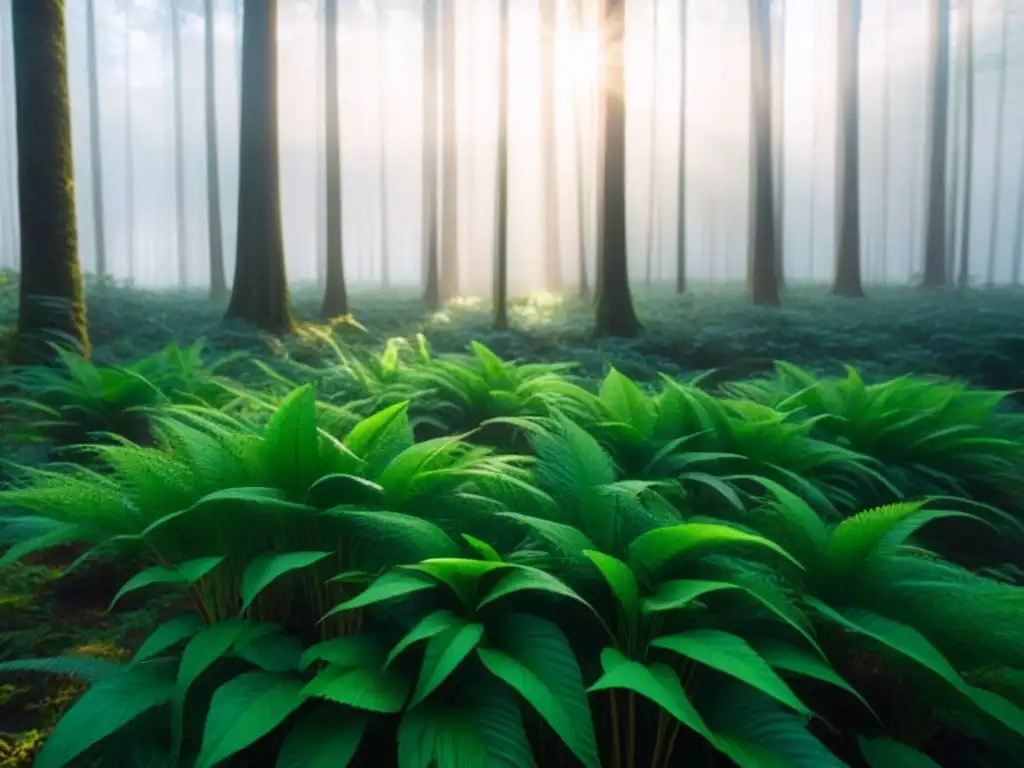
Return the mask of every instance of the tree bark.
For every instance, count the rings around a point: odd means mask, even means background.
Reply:
[[[245,128],[240,135],[238,217],[236,265],[232,295],[226,316],[247,321],[268,332],[277,333],[287,332],[294,327],[286,275],[280,204],[279,171],[277,63],[277,0],[247,4],[244,15],[241,92],[241,123]]]
[[[949,0],[929,0],[932,4],[929,16],[931,41],[932,77],[932,119],[928,192],[928,205],[922,286],[926,288],[940,288],[948,285],[947,272],[948,247],[947,236],[947,186],[946,182],[949,109]]]
[[[540,0],[540,19],[541,25],[540,110],[543,147],[543,190],[540,199],[543,206],[545,286],[548,291],[561,292],[563,288],[560,242],[560,205],[558,163],[556,93],[556,53],[557,7],[555,0]]]
[[[227,296],[228,292],[225,275],[219,176],[219,161],[216,98],[216,81],[213,0],[204,0],[205,60],[206,159],[207,183],[208,227],[210,270],[210,298],[219,300]]]
[[[964,141],[965,145],[964,164],[964,185],[963,222],[961,232],[959,268],[957,282],[959,288],[968,288],[970,281],[970,241],[972,226],[973,158],[974,130],[974,63],[973,40],[973,0],[960,0],[960,14],[959,31],[964,60],[965,75],[964,92]]]
[[[624,0],[604,0],[605,20],[614,34],[605,36],[603,43],[605,86],[604,107],[605,159],[603,171],[603,197],[599,261],[601,265],[597,297],[596,320],[598,333],[618,337],[634,337],[640,332],[640,324],[632,304],[628,272],[625,158],[626,160],[624,49]]]
[[[778,71],[777,84],[777,104],[775,163],[775,226],[777,245],[776,270],[777,280],[780,290],[785,287],[785,256],[786,252],[785,241],[785,183],[786,179],[785,148],[786,110],[785,106],[786,90],[786,55],[785,40],[786,26],[785,1],[780,2],[780,16],[778,24],[778,42],[773,49],[776,53],[776,62]]]
[[[859,41],[861,18],[860,0],[840,0],[838,19],[838,88],[840,111],[837,121],[840,137],[840,155],[842,187],[835,282],[832,292],[843,297],[860,298],[864,296],[861,271],[861,238],[859,164],[860,157],[859,136]]]
[[[131,33],[133,0],[123,0],[123,13],[125,17],[124,51],[125,57],[124,108],[125,124],[124,128],[125,138],[124,146],[125,172],[125,258],[129,281],[134,281],[134,258],[136,241],[135,222],[135,178],[134,159],[133,120]]]
[[[458,160],[456,94],[457,39],[456,34],[456,0],[446,0],[442,17],[441,53],[444,100],[443,139],[442,215],[441,226],[441,299],[447,301],[457,296],[460,289],[460,273],[458,239]]]
[[[882,183],[880,192],[881,208],[881,239],[882,243],[880,265],[881,284],[887,284],[888,270],[887,262],[889,238],[889,215],[890,149],[891,75],[890,50],[891,2],[886,0],[884,12],[884,39],[883,46],[884,54],[882,108]]]
[[[21,238],[21,271],[16,362],[30,363],[55,358],[47,342],[70,343],[85,357],[90,353],[86,324],[85,305],[77,247],[70,111],[66,51],[64,0],[34,0],[11,4],[15,91],[18,170],[19,218]]]
[[[386,289],[391,286],[388,199],[388,155],[387,151],[388,143],[387,131],[388,119],[388,86],[389,76],[387,43],[389,35],[388,20],[388,3],[384,0],[377,0],[377,65],[378,79],[377,102],[381,144],[378,159],[379,191],[381,280],[382,286]]]
[[[1009,54],[1008,38],[1010,26],[1008,0],[1004,0],[1001,21],[1001,38],[1000,51],[1001,57],[997,95],[997,108],[994,145],[995,149],[995,166],[993,174],[992,205],[989,230],[989,250],[986,274],[986,285],[992,287],[995,283],[995,271],[998,248],[1000,213],[1000,196],[1002,181],[1005,110],[1007,94],[1007,61]]]
[[[679,163],[677,175],[678,183],[676,283],[676,294],[685,293],[687,280],[686,269],[687,222],[686,213],[687,191],[686,187],[687,135],[686,125],[687,113],[687,26],[688,0],[682,0],[680,10],[680,69],[681,73],[680,94]]]
[[[587,302],[591,297],[588,275],[586,241],[587,233],[585,212],[586,204],[584,173],[585,164],[584,155],[583,124],[578,83],[573,83],[573,109],[577,206],[578,266],[578,297]],[[582,13],[582,0],[572,0],[573,21],[577,34],[585,34]]]
[[[424,300],[430,310],[435,311],[441,307],[439,272],[438,233],[438,80],[439,49],[438,44],[438,0],[425,0],[424,8],[423,73],[423,182],[422,221],[424,244]]]
[[[652,69],[650,89],[651,103],[651,117],[649,129],[648,165],[649,169],[648,190],[648,206],[646,214],[646,255],[645,284],[649,289],[652,283],[655,258],[655,235],[657,216],[657,147],[658,129],[657,91],[659,52],[659,40],[658,25],[660,0],[653,0],[652,43]]]
[[[344,266],[342,192],[341,185],[340,110],[338,88],[338,0],[326,0],[324,32],[325,38],[325,83],[326,187],[326,284],[321,316],[327,318],[345,315],[349,312]]]
[[[499,115],[497,161],[496,257],[495,262],[493,307],[494,315],[494,326],[496,330],[506,330],[508,326],[507,297],[508,255],[508,141],[509,117],[508,103],[509,97],[509,0],[500,0],[499,60],[498,107]]]
[[[96,0],[88,0],[87,19],[87,64],[89,91],[90,170],[90,176],[92,191],[96,275],[102,278],[108,274],[105,224],[105,211],[103,187],[101,97],[99,86],[96,33]]]
[[[176,234],[179,285],[186,286],[189,281],[188,246],[184,172],[184,163],[183,88],[181,67],[180,18],[180,0],[171,0],[171,10],[170,15],[174,113],[174,182],[176,206]]]

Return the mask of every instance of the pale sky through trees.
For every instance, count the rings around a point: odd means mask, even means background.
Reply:
[[[374,0],[339,0],[344,247],[348,277],[356,284],[379,279],[378,160],[382,139],[388,144],[389,214],[393,280],[411,285],[420,279],[421,1],[390,0],[387,84],[378,82]],[[926,0],[863,0],[861,84],[863,265],[866,283],[880,279],[884,244],[889,282],[904,281],[919,270],[927,140]],[[749,161],[747,0],[689,0],[687,79],[689,270],[690,279],[740,280],[745,275]],[[785,254],[787,279],[831,280],[834,257],[836,0],[787,0],[785,14]],[[658,46],[652,34],[652,0],[627,0],[626,54],[630,268],[639,282],[646,261],[650,119],[657,119],[657,274],[668,280],[674,274],[677,143],[679,128],[679,0],[661,0]],[[176,281],[172,98],[167,0],[135,0],[131,4],[132,112],[135,155],[136,279],[143,285],[170,285]],[[460,239],[464,293],[489,293],[492,255],[497,104],[497,2],[459,0],[457,21]],[[980,282],[988,256],[994,168],[1003,165],[996,281],[1008,280],[1024,138],[1024,1],[1011,0],[1004,152],[996,159],[994,147],[997,81],[1003,0],[974,0],[977,62],[972,267]],[[280,0],[279,69],[283,217],[289,276],[295,282],[316,276],[316,171],[322,73],[317,73],[318,0]],[[512,0],[510,116],[510,294],[542,288],[538,0]],[[574,100],[582,108],[589,202],[597,168],[595,143],[597,48],[593,26],[574,32],[567,0],[560,11],[557,88],[563,265],[575,280],[576,226]],[[108,261],[113,276],[125,278],[125,68],[123,0],[97,0]],[[188,240],[192,276],[198,287],[207,283],[207,256],[201,0],[180,0],[186,20],[182,29]],[[234,260],[238,130],[238,51],[234,0],[215,0],[224,233],[229,276]],[[94,265],[85,33],[86,0],[67,0],[71,91],[80,248],[86,271]],[[16,188],[9,4],[31,0],[0,0],[0,202]],[[887,35],[891,79],[889,233],[883,245],[880,227],[882,100]],[[0,220],[0,266],[16,265],[9,220]],[[377,94],[387,95],[387,122],[379,125]],[[583,0],[585,23],[594,24],[594,0]]]

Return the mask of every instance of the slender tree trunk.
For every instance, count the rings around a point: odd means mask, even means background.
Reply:
[[[880,266],[881,282],[885,286],[888,275],[889,213],[890,157],[891,68],[890,59],[890,51],[891,1],[886,0],[884,11],[884,37],[883,48],[884,54],[882,108],[882,181],[880,193],[881,207],[881,238],[882,244]]]
[[[557,7],[556,0],[540,0],[541,42],[540,47],[541,57],[540,112],[542,128],[544,181],[541,202],[543,206],[545,277],[546,289],[552,292],[561,292],[563,288],[559,230],[560,222],[560,203],[558,169],[557,115],[556,104],[556,55]]]
[[[325,129],[325,43],[326,34],[323,30],[326,24],[324,0],[317,0],[316,71],[315,83],[316,97],[316,117],[317,135],[315,151],[316,181],[315,197],[316,211],[315,219],[316,233],[316,245],[315,268],[318,288],[322,290],[326,287],[326,186]]]
[[[1016,219],[1013,243],[1013,255],[1011,265],[1011,285],[1020,285],[1022,281],[1022,274],[1024,274],[1024,150],[1021,155],[1020,181],[1018,186]]]
[[[509,0],[500,0],[499,61],[499,83],[497,169],[496,253],[494,280],[494,326],[496,330],[506,330],[508,326],[507,300],[508,254],[508,142],[509,116],[508,104],[509,96]]]
[[[581,114],[581,107],[578,83],[573,82],[573,113],[577,206],[576,214],[578,233],[578,297],[585,301],[591,298],[587,266],[585,198],[583,120]],[[582,0],[573,0],[572,5],[574,31],[580,35],[586,34],[582,14]]]
[[[603,43],[603,70],[605,79],[604,115],[605,151],[602,215],[599,260],[602,266],[597,296],[597,331],[602,334],[619,337],[633,337],[640,332],[640,324],[634,309],[629,287],[625,163],[626,159],[624,49],[624,0],[604,0],[606,24],[613,33],[605,36]]]
[[[767,0],[749,0],[749,18],[751,41],[751,106],[754,172],[753,251],[749,260],[752,298],[756,305],[780,306],[778,275],[776,263],[778,242],[775,232],[775,217],[773,171],[772,111],[770,68],[771,58],[770,8]]]
[[[135,176],[134,163],[132,77],[132,51],[131,40],[133,0],[123,0],[123,13],[125,17],[124,42],[125,62],[124,100],[125,138],[124,148],[125,174],[125,255],[128,278],[134,282],[134,261],[136,241],[134,199]]]
[[[861,232],[859,170],[860,166],[859,125],[859,50],[861,15],[860,0],[841,0],[839,10],[838,81],[837,85],[839,108],[837,121],[840,137],[840,156],[842,187],[835,283],[832,291],[839,296],[859,298],[864,296],[861,271]]]
[[[423,182],[422,221],[424,244],[424,299],[429,309],[435,311],[441,307],[439,272],[438,233],[438,80],[439,51],[438,42],[438,0],[425,0],[424,6],[423,75]]]
[[[388,109],[389,80],[388,51],[389,29],[388,18],[389,8],[386,0],[377,0],[377,59],[378,85],[377,102],[381,144],[378,160],[379,187],[381,283],[386,290],[391,284],[389,232],[388,199]]]
[[[20,246],[17,228],[18,213],[17,204],[17,178],[12,162],[10,175],[4,173],[3,178],[4,184],[0,192],[2,203],[0,214],[2,221],[3,238],[0,242],[0,263],[13,269],[17,267]],[[17,151],[15,143],[16,127],[13,120],[9,121],[5,110],[0,113],[0,151],[7,157],[14,157]],[[13,67],[0,67],[0,92],[14,93],[15,89]],[[0,13],[0,41],[10,36],[6,29],[7,16]],[[9,114],[13,115],[13,98],[7,101],[12,105],[12,110]]]
[[[948,142],[949,104],[949,0],[931,0],[931,11],[929,15],[932,65],[932,90],[930,151],[928,193],[928,205],[922,286],[926,288],[940,288],[948,285],[947,270],[948,249],[947,236],[947,189],[946,182]]]
[[[785,286],[785,204],[786,158],[785,147],[786,113],[786,48],[785,44],[786,24],[785,0],[781,0],[778,25],[778,40],[774,47],[778,72],[777,79],[777,119],[775,128],[777,145],[775,152],[776,179],[775,196],[775,224],[777,244],[776,268],[777,278],[780,290]]]
[[[170,18],[173,79],[174,115],[174,181],[176,207],[176,234],[179,284],[185,287],[189,282],[188,248],[187,241],[187,226],[184,173],[184,162],[183,88],[181,67],[180,16],[180,0],[171,0],[171,11]]]
[[[243,37],[241,117],[245,127],[240,136],[237,249],[233,291],[226,316],[247,321],[266,331],[277,333],[289,331],[293,326],[286,272],[281,217],[278,130],[277,43],[278,0],[265,0],[246,6]]]
[[[210,270],[210,298],[221,299],[227,296],[228,291],[225,276],[219,176],[219,162],[216,99],[216,77],[213,0],[204,0],[205,28],[205,80],[206,144],[208,227]]]
[[[1000,196],[1002,185],[1002,177],[1005,112],[1007,93],[1007,60],[1009,56],[1008,38],[1010,26],[1010,18],[1008,0],[1004,0],[1002,8],[1000,53],[1001,59],[999,73],[997,97],[997,107],[994,144],[995,165],[993,173],[992,204],[989,231],[989,250],[986,274],[986,286],[993,287],[995,283],[995,271],[998,249],[1000,214]]]
[[[344,266],[340,131],[338,80],[338,0],[326,0],[324,32],[325,40],[325,94],[326,126],[326,285],[321,315],[326,318],[345,315],[349,312]]]
[[[947,198],[948,211],[946,279],[948,285],[953,285],[957,277],[960,233],[959,226],[962,211],[961,200],[961,149],[963,145],[963,86],[966,74],[963,65],[966,60],[962,55],[962,33],[957,46],[957,67],[953,74],[952,97],[952,119],[953,133],[949,150],[950,160],[952,164],[950,186]]]
[[[958,287],[962,289],[969,287],[970,279],[970,240],[972,228],[973,158],[975,107],[974,106],[974,82],[975,76],[973,30],[973,0],[960,0],[960,29],[965,71],[965,88],[964,93],[965,107],[965,151],[964,160],[965,166],[963,222],[961,234],[959,271],[957,281]]]
[[[687,219],[686,211],[687,197],[687,74],[687,52],[688,48],[687,33],[688,0],[682,0],[680,8],[680,69],[681,75],[680,88],[679,163],[677,175],[678,185],[677,222],[676,294],[685,293],[687,277],[686,273]]]
[[[441,238],[441,298],[448,301],[458,295],[460,288],[460,279],[458,237],[458,161],[456,93],[457,44],[456,31],[456,0],[446,0],[442,17],[443,24],[441,52],[444,99],[442,203]]]
[[[648,203],[646,215],[646,257],[645,284],[649,290],[652,282],[655,257],[655,234],[657,215],[657,158],[658,120],[657,97],[658,93],[659,35],[658,27],[660,0],[652,0],[653,9],[652,30],[652,67],[650,88],[651,106],[651,117],[649,129],[648,164],[649,171],[648,186]]]
[[[105,210],[103,188],[101,97],[99,86],[96,32],[96,0],[88,0],[87,29],[87,64],[89,88],[90,142],[90,176],[92,191],[96,274],[101,278],[107,276],[107,257],[105,227]]]
[[[89,342],[86,328],[85,305],[77,248],[70,110],[66,53],[64,0],[34,0],[12,3],[11,15],[14,63],[21,257],[17,361],[28,363],[56,357],[47,343],[73,341],[81,355],[89,355]]]

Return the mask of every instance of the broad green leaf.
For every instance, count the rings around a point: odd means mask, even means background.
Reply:
[[[754,644],[755,651],[773,668],[813,678],[831,684],[848,692],[859,700],[869,711],[874,712],[864,697],[838,674],[824,659],[779,640],[769,640]]]
[[[413,708],[403,716],[398,732],[398,768],[480,768],[490,768],[494,763],[488,754],[487,747],[477,730],[471,712],[467,710],[442,704]]]
[[[638,537],[629,547],[629,561],[635,570],[640,569],[650,574],[679,557],[728,550],[735,546],[744,546],[772,551],[780,555],[798,567],[803,567],[780,546],[769,540],[728,526],[711,523],[686,523],[679,525],[654,529]]]
[[[514,568],[513,564],[483,560],[475,560],[464,558],[431,558],[414,565],[404,567],[408,569],[421,571],[448,585],[466,605],[476,604],[476,594],[480,580],[489,573],[500,570],[510,570]]]
[[[733,634],[711,629],[695,629],[683,633],[659,637],[651,641],[651,646],[673,651],[727,674],[761,691],[806,716],[811,716],[811,712],[797,697],[789,687],[754,650],[745,640]]]
[[[240,675],[217,688],[210,702],[200,752],[194,768],[210,768],[245,749],[276,728],[303,703],[303,681],[267,672],[258,671]]]
[[[403,651],[420,641],[427,640],[449,629],[467,623],[449,610],[442,609],[433,612],[422,619],[396,644],[389,654],[385,662],[385,667],[390,665]]]
[[[862,736],[857,736],[862,755],[870,768],[942,768],[939,764],[923,753],[901,742],[886,737],[866,738]]]
[[[647,615],[686,608],[694,601],[708,593],[725,590],[742,589],[736,585],[726,582],[684,579],[664,581],[659,584],[655,593],[652,597],[644,598],[642,605],[643,614]]]
[[[433,589],[435,585],[424,579],[408,572],[400,571],[391,571],[379,577],[357,596],[336,606],[326,613],[320,621],[343,611],[366,607],[371,605],[411,594],[427,589]]]
[[[604,675],[588,689],[588,693],[614,689],[623,689],[635,692],[655,703],[677,720],[706,739],[711,740],[711,735],[699,714],[693,706],[675,672],[670,668],[661,664],[645,665],[627,658],[614,649],[607,648],[602,651],[601,658]]]
[[[712,490],[720,496],[741,514],[746,511],[746,507],[736,491],[728,482],[716,476],[702,472],[687,472],[678,477],[681,482],[688,482],[704,486]]]
[[[245,621],[233,619],[219,622],[201,631],[190,639],[184,650],[178,672],[177,682],[181,699],[202,672],[227,653],[239,637],[250,625]]]
[[[639,625],[640,607],[641,605],[639,587],[635,576],[630,568],[620,560],[612,556],[593,550],[587,550],[583,552],[597,568],[617,599],[627,623],[631,636],[635,636]]]
[[[334,473],[319,478],[307,489],[304,501],[307,505],[320,509],[328,509],[341,505],[366,506],[381,506],[385,501],[384,489],[373,481],[353,475]]]
[[[903,520],[917,513],[925,502],[901,502],[863,511],[844,520],[831,531],[828,543],[828,556],[831,564],[837,569],[846,570],[856,568],[868,557],[890,529]]]
[[[656,417],[653,402],[646,396],[636,383],[611,367],[600,387],[599,396],[614,418],[621,423],[632,425],[646,439],[652,438]]]
[[[413,696],[409,706],[414,707],[440,686],[455,670],[480,642],[484,633],[483,625],[475,622],[452,627],[428,639],[421,670]]]
[[[569,586],[556,577],[540,569],[529,566],[516,565],[515,570],[502,578],[476,605],[477,610],[502,598],[524,591],[535,591],[542,592],[571,599],[583,605],[596,615],[596,613],[589,603]]]
[[[299,669],[304,670],[317,661],[326,661],[336,668],[381,667],[385,659],[385,653],[379,641],[375,638],[364,634],[336,638],[316,644],[308,648],[302,655],[299,662]]]
[[[279,673],[298,670],[300,661],[304,651],[302,643],[297,637],[274,628],[269,632],[262,634],[246,641],[241,639],[236,643],[234,651],[237,656],[268,672]]]
[[[166,515],[149,525],[140,535],[147,538],[162,532],[166,528],[172,528],[183,519],[199,513],[208,516],[218,512],[230,512],[232,516],[263,515],[270,517],[288,515],[293,517],[315,514],[316,510],[305,505],[291,502],[283,497],[283,492],[276,489],[257,487],[250,488],[230,488],[208,494],[188,508]],[[234,519],[233,524],[239,525],[238,519]]]
[[[511,512],[498,513],[498,516],[519,522],[527,527],[535,534],[548,543],[554,546],[557,552],[569,555],[579,555],[585,550],[594,549],[595,545],[585,534],[572,526],[532,516]]]
[[[479,555],[481,559],[494,562],[502,562],[502,558],[494,548],[489,544],[479,539],[464,533],[462,537],[473,550]]]
[[[326,702],[321,706],[300,717],[285,738],[274,768],[346,768],[355,756],[366,729],[368,718],[364,712],[345,708]]]
[[[8,672],[21,673],[26,672],[73,677],[86,682],[92,683],[119,676],[123,673],[126,666],[121,663],[89,656],[70,655],[66,656],[22,659],[0,662],[0,673]]]
[[[89,538],[89,530],[83,526],[72,524],[63,524],[59,527],[36,536],[16,542],[6,550],[0,558],[0,568],[8,566],[18,561],[27,555],[53,547],[84,540]]]
[[[152,632],[138,649],[129,664],[135,665],[161,653],[181,641],[191,637],[203,628],[203,623],[197,614],[187,613],[169,620]]]
[[[39,768],[62,768],[95,744],[115,733],[141,715],[172,700],[175,692],[173,664],[162,662],[150,662],[125,669],[123,673],[94,683],[59,720],[45,742],[33,765]]]
[[[261,592],[275,580],[284,574],[310,566],[329,556],[331,552],[316,551],[310,552],[270,553],[258,557],[249,563],[242,577],[241,593],[242,601],[240,612],[244,612],[257,596]]]
[[[415,444],[408,418],[408,401],[403,401],[387,407],[368,417],[354,426],[344,439],[344,444],[356,455],[367,460],[370,477],[377,477],[382,469],[403,451]]]
[[[275,479],[274,486],[287,490],[292,498],[301,498],[314,479],[320,475],[319,448],[316,408],[316,386],[311,383],[297,388],[286,396],[268,422],[263,434],[263,453],[266,471]]]
[[[108,607],[108,612],[125,595],[148,586],[159,584],[168,584],[180,586],[188,586],[200,580],[224,560],[224,557],[206,557],[186,561],[174,567],[155,566],[148,568],[132,577],[117,593]]]
[[[409,694],[411,686],[410,681],[391,667],[387,670],[371,668],[360,668],[329,666],[308,683],[302,691],[303,696],[314,696],[358,709],[388,714],[401,711]]]

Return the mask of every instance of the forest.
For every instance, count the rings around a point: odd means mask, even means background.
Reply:
[[[677,768],[1004,768],[1024,762],[1024,0],[0,0],[0,768]]]

